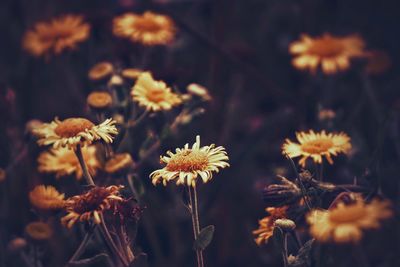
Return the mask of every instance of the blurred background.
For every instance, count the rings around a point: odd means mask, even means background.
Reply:
[[[159,166],[158,157],[166,151],[193,142],[197,134],[201,135],[203,144],[213,143],[227,147],[231,167],[216,175],[210,183],[199,186],[201,226],[212,224],[216,227],[215,238],[205,252],[206,266],[281,266],[281,256],[272,243],[260,248],[254,242],[252,233],[265,213],[261,193],[265,186],[276,181],[276,174],[281,174],[293,179],[294,174],[289,163],[281,153],[281,146],[286,138],[294,138],[296,131],[309,129],[346,132],[352,139],[353,151],[349,157],[338,157],[333,166],[324,165],[326,181],[340,183],[352,183],[356,177],[359,183],[371,185],[392,200],[398,210],[400,183],[398,167],[400,162],[400,116],[399,72],[400,40],[398,32],[400,5],[398,1],[344,0],[321,1],[313,0],[169,0],[149,1],[127,0],[34,0],[1,0],[0,5],[0,27],[2,34],[0,48],[0,167],[7,170],[7,179],[0,184],[2,192],[0,222],[1,259],[0,266],[21,266],[19,260],[6,257],[5,249],[9,240],[18,236],[23,236],[24,226],[36,216],[31,212],[27,193],[42,179],[55,182],[51,176],[42,178],[37,172],[35,156],[38,152],[26,137],[25,124],[32,119],[50,121],[56,116],[61,118],[87,116],[86,97],[96,87],[87,79],[87,71],[97,62],[106,60],[125,67],[134,67],[151,70],[157,78],[181,88],[194,81],[208,88],[213,100],[206,105],[206,113],[168,139],[146,163],[140,174],[145,188],[144,201],[145,209],[135,245],[148,255],[148,266],[193,266],[195,259],[191,246],[192,236],[190,217],[182,203],[183,189],[175,186],[153,187],[147,175]],[[314,75],[296,70],[291,64],[292,57],[288,51],[289,44],[305,33],[316,36],[326,32],[338,35],[358,33],[365,41],[368,49],[381,50],[389,55],[391,65],[387,71],[378,75],[366,75],[362,70],[366,66],[362,59],[353,63],[349,71],[328,77],[319,72]],[[34,58],[21,49],[21,40],[24,32],[37,22],[67,13],[83,14],[92,27],[90,39],[79,45],[79,49],[46,59]],[[178,27],[176,42],[168,46],[150,48],[144,57],[132,43],[114,37],[111,30],[112,18],[127,11],[142,13],[146,9],[172,16]],[[400,266],[398,257],[400,234],[398,228],[384,230],[378,242],[367,244],[366,248],[375,266]],[[44,266],[63,266],[79,241],[68,239],[68,232],[60,227],[60,237],[49,246]],[[328,121],[318,116],[322,109],[331,109],[337,115]],[[350,262],[335,266],[352,266]],[[146,137],[138,135],[139,142]]]

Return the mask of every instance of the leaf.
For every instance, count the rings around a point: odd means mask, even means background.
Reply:
[[[90,258],[74,261],[69,264],[68,265],[68,266],[73,267],[73,266],[80,267],[85,267],[108,266],[112,266],[110,263],[110,259],[108,255],[104,253],[100,253],[100,254],[94,256]]]
[[[214,234],[215,226],[213,225],[209,225],[202,229],[199,234],[193,245],[193,248],[196,250],[204,250],[211,242]]]

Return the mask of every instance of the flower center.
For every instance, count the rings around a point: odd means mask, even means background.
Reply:
[[[332,222],[339,223],[344,223],[353,222],[358,220],[366,215],[366,210],[363,205],[357,204],[352,204],[354,205],[349,205],[344,207],[340,207],[329,212],[329,218]]]
[[[161,28],[159,24],[152,18],[148,18],[142,17],[143,18],[139,18],[134,22],[134,26],[133,26],[137,31],[144,32],[150,32],[154,33],[159,31]]]
[[[165,90],[163,89],[158,88],[154,88],[150,90],[149,90],[147,94],[147,98],[152,102],[158,103],[164,100],[165,98]]]
[[[82,118],[70,118],[61,122],[54,130],[56,134],[62,137],[68,138],[71,137],[76,136],[78,133],[83,132],[88,129],[91,129],[94,125],[93,123],[86,119]]]
[[[325,37],[317,40],[314,40],[313,43],[309,49],[309,53],[316,54],[322,57],[332,57],[336,56],[342,52],[343,50],[343,44],[338,40],[337,40],[330,38]]]
[[[97,108],[104,108],[110,106],[112,103],[112,99],[110,95],[106,92],[93,92],[88,96],[87,101],[90,106]]]
[[[167,171],[171,171],[185,172],[200,171],[205,170],[208,165],[208,160],[207,153],[202,151],[189,149],[179,152],[181,153],[176,154],[171,158],[166,167]]]
[[[108,191],[103,188],[93,188],[92,190],[80,198],[75,204],[73,208],[73,210],[79,214],[82,214],[86,212],[89,212],[101,209],[101,205],[106,199],[110,194]]]
[[[319,154],[325,152],[326,152],[334,145],[331,139],[318,139],[318,140],[314,140],[306,142],[301,145],[301,149],[305,152],[309,153],[310,154]]]

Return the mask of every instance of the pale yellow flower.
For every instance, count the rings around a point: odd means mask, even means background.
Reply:
[[[347,70],[350,66],[350,60],[356,57],[362,57],[364,54],[364,47],[365,45],[363,39],[356,35],[351,35],[343,37],[331,36],[333,35],[327,33],[321,36],[313,38],[308,35],[304,34],[301,36],[301,40],[292,43],[289,48],[290,53],[296,56],[293,60],[292,63],[295,67],[302,70],[308,69],[314,74],[320,65],[324,74],[333,74],[339,71]]]
[[[145,72],[140,75],[132,89],[131,94],[133,100],[137,102],[141,106],[152,111],[169,110],[178,105],[182,103],[182,101],[179,95],[172,92],[170,88],[162,81],[155,81],[152,76],[150,72]]]
[[[174,153],[170,151],[167,152],[167,156],[161,156],[159,160],[167,165],[163,168],[155,171],[150,174],[150,178],[152,179],[152,183],[155,185],[161,182],[165,185],[169,182],[175,180],[177,185],[181,184],[195,187],[198,176],[200,176],[203,182],[206,183],[211,180],[214,172],[219,172],[220,168],[230,167],[226,161],[229,159],[224,147],[220,146],[216,147],[213,145],[200,147],[200,136],[196,136],[196,141],[191,148],[186,144],[183,149],[177,148]]]
[[[64,198],[64,194],[59,193],[55,187],[51,186],[39,185],[34,188],[29,194],[29,199],[31,204],[36,208],[42,210],[55,210],[63,208],[65,204]]]
[[[306,161],[310,156],[315,163],[322,164],[322,158],[325,157],[330,164],[333,164],[332,156],[336,156],[338,153],[342,153],[346,154],[350,152],[351,149],[350,138],[347,134],[341,132],[337,134],[331,133],[327,134],[324,130],[319,133],[315,133],[312,129],[308,133],[302,132],[296,133],[296,136],[299,143],[295,143],[286,138],[285,142],[282,147],[282,154],[290,156],[288,157],[293,158],[301,156],[299,163],[302,167],[305,167]]]
[[[175,25],[172,19],[165,15],[158,14],[148,11],[147,11],[142,15],[131,13],[124,14],[115,18],[113,22],[113,32],[115,36],[128,39],[133,42],[138,42],[144,45],[166,45],[174,40],[176,32]]]
[[[51,149],[47,151],[41,153],[38,158],[38,168],[39,172],[48,173],[54,173],[57,178],[64,176],[75,174],[76,178],[79,180],[81,179],[83,174],[81,166],[76,155],[73,150],[66,148],[61,147],[56,149]],[[82,154],[88,169],[89,173],[93,176],[96,174],[97,170],[101,168],[101,165],[96,155],[96,147],[94,146],[82,147]]]
[[[111,119],[107,119],[99,125],[95,125],[90,121],[84,118],[71,118],[61,121],[57,118],[50,123],[45,123],[34,131],[39,136],[38,145],[51,145],[55,148],[63,147],[74,148],[78,145],[84,146],[89,145],[95,141],[100,140],[110,144],[113,140],[113,135],[119,134],[115,126],[115,121]]]
[[[65,50],[69,49],[70,50],[76,48],[77,44],[88,39],[90,32],[90,25],[84,22],[83,17],[79,15],[65,15],[58,18],[55,18],[48,22],[42,22],[36,23],[33,29],[25,33],[23,40],[23,48],[34,56],[38,56],[47,55],[52,53],[59,54]]]

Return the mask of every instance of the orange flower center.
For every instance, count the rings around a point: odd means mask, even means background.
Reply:
[[[314,40],[310,48],[309,49],[309,53],[318,55],[322,57],[334,57],[341,53],[343,50],[343,45],[341,41],[330,38],[324,38]]]
[[[349,205],[344,207],[340,207],[333,210],[329,212],[329,217],[330,221],[337,223],[344,223],[353,222],[358,220],[362,218],[366,215],[366,210],[363,205],[357,204],[352,204],[354,205]]]
[[[87,103],[92,107],[97,108],[104,108],[109,107],[112,103],[112,97],[106,92],[94,92],[90,94],[87,99]]]
[[[61,122],[55,129],[55,133],[60,136],[63,137],[67,138],[75,136],[79,133],[92,128],[94,125],[92,122],[86,119],[82,118],[70,118]]]
[[[332,140],[328,139],[317,139],[319,140],[314,140],[306,142],[301,145],[301,149],[305,152],[309,153],[310,154],[319,154],[327,151],[334,146]]]
[[[179,152],[181,153],[176,154],[171,158],[166,167],[167,171],[172,171],[185,172],[200,171],[205,170],[208,165],[208,160],[207,153],[199,150],[193,150],[189,149]]]
[[[165,101],[165,90],[163,89],[158,88],[154,88],[150,90],[149,90],[146,95],[149,101],[157,103],[162,102],[164,99]]]
[[[152,18],[141,17],[134,21],[133,28],[138,31],[143,32],[148,32],[155,33],[161,30],[161,25],[158,23]]]
[[[58,28],[56,29],[47,29],[49,30],[45,32],[41,32],[40,39],[45,42],[57,41],[57,40],[61,39],[65,39],[70,37],[73,33],[73,31],[69,28]]]

